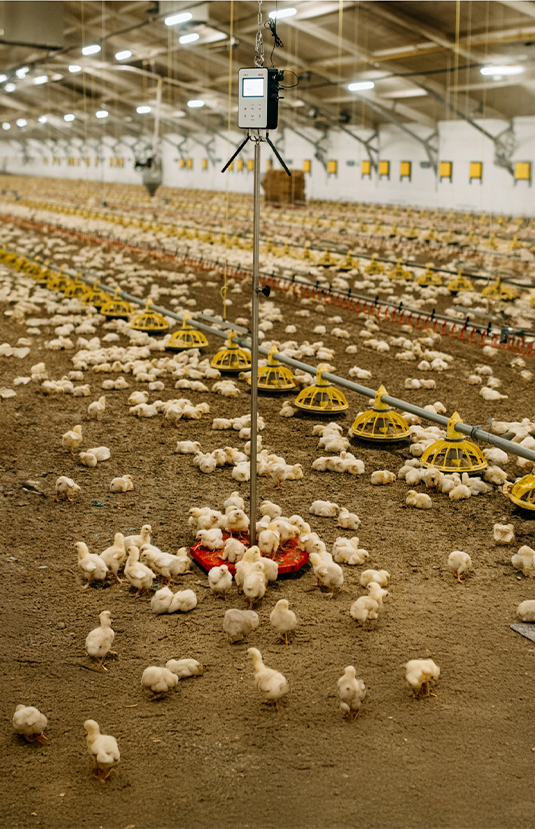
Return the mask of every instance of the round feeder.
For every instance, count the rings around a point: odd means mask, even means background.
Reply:
[[[207,339],[203,333],[193,328],[189,323],[190,315],[186,313],[183,317],[182,328],[174,332],[167,343],[166,348],[170,350],[179,351],[196,348],[200,349],[208,345]]]
[[[93,305],[96,309],[100,311],[101,307],[109,300],[110,296],[106,292],[99,290],[99,285],[98,281],[94,281],[91,291],[82,299],[87,304]]]
[[[436,441],[427,448],[421,458],[421,465],[425,467],[433,467],[445,473],[460,472],[477,472],[487,468],[487,461],[478,446],[474,443],[461,436],[455,428],[456,423],[462,422],[459,415],[456,411],[448,420],[446,438]]]
[[[276,347],[272,347],[269,351],[267,365],[258,368],[257,388],[261,391],[272,392],[286,392],[295,389],[295,383],[291,370],[279,362],[275,358]],[[251,385],[251,377],[249,374],[246,381]]]
[[[425,287],[426,286],[435,285],[439,286],[442,285],[442,277],[438,273],[431,271],[430,266],[426,264],[426,269],[425,273],[418,277],[417,281],[418,285]]]
[[[535,475],[531,473],[525,476],[515,483],[511,490],[507,494],[511,501],[520,507],[529,510],[535,510]]]
[[[155,334],[164,333],[168,330],[169,326],[164,316],[156,311],[149,309],[150,299],[148,299],[144,311],[137,315],[130,324],[133,329],[150,334]]]
[[[348,404],[344,394],[333,386],[326,380],[322,376],[326,369],[326,365],[322,364],[317,369],[317,377],[316,384],[302,389],[295,400],[295,406],[300,409],[321,414],[332,414],[344,411],[348,408]]]
[[[107,317],[109,319],[119,319],[128,320],[128,318],[134,311],[133,305],[124,300],[120,300],[118,296],[118,288],[113,297],[107,297],[106,302],[100,307],[100,313]]]
[[[317,261],[317,265],[320,267],[332,267],[336,265],[336,260],[331,254],[329,250],[325,250],[323,254]]]
[[[403,280],[410,281],[413,277],[412,273],[408,270],[403,268],[402,264],[400,259],[398,259],[395,266],[388,274],[388,278],[392,280]]]
[[[473,284],[468,278],[463,275],[461,271],[458,271],[457,277],[453,279],[447,284],[447,288],[450,293],[454,295],[462,291],[473,291]]]
[[[232,373],[237,373],[251,369],[251,363],[250,352],[240,348],[232,339],[237,335],[232,331],[228,332],[226,348],[220,350],[212,359],[211,366],[223,372]]]
[[[308,560],[308,553],[298,548],[298,543],[297,539],[292,539],[285,546],[283,550],[279,550],[272,558],[278,565],[278,575],[293,573],[301,569]],[[202,547],[201,542],[198,542],[190,548],[191,557],[206,571],[223,564],[227,564],[229,571],[234,575],[236,571],[235,565],[224,560],[220,556],[221,550],[212,551]],[[250,543],[242,536],[239,537],[246,546]],[[224,533],[223,536],[224,540],[230,537],[229,535]]]
[[[409,427],[404,417],[382,402],[382,396],[388,394],[385,388],[382,384],[375,394],[375,401],[373,409],[365,411],[357,416],[349,431],[350,436],[373,441],[396,441],[405,440],[409,435]]]
[[[409,229],[405,234],[405,238],[408,240],[414,240],[418,238],[419,234],[416,230],[414,225],[411,225]]]
[[[517,298],[517,292],[512,288],[502,284],[500,276],[498,277],[495,282],[488,285],[483,289],[481,295],[484,297],[494,298],[503,301],[509,301],[514,302]]]
[[[359,265],[358,261],[354,259],[350,251],[348,251],[344,259],[339,263],[338,268],[339,271],[347,271],[354,270],[358,269]]]
[[[64,294],[66,297],[77,298],[84,301],[85,297],[90,294],[91,290],[88,286],[77,279],[76,279],[71,282],[71,284],[65,288]]]
[[[374,275],[383,273],[385,269],[383,265],[376,262],[375,255],[373,255],[370,263],[364,270],[366,274]]]
[[[57,290],[63,292],[71,285],[71,280],[61,272],[53,274],[47,281],[46,285],[47,289],[53,290]]]

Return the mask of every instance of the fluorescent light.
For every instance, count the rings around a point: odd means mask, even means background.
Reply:
[[[2,128],[7,131],[8,130],[12,127],[11,126],[9,122],[3,122],[2,124]]]
[[[190,34],[184,35],[179,38],[179,43],[184,44],[194,42],[199,39],[199,34],[197,33],[192,33]]]
[[[190,108],[199,108],[204,106],[204,101],[199,99],[194,99],[187,102],[187,106]]]
[[[520,74],[524,72],[524,68],[518,65],[489,65],[480,69],[480,73],[485,76],[490,75],[500,77]]]
[[[296,8],[287,8],[279,11],[274,11],[269,13],[269,17],[272,19],[279,19],[292,16],[296,14]]]
[[[64,119],[66,122],[70,122],[74,120],[75,120],[75,115],[71,113],[64,115]]]
[[[21,127],[25,127],[27,124],[27,120],[23,118],[19,118],[16,122],[17,126],[23,128]]]
[[[70,73],[77,73],[81,71],[82,69],[83,68],[79,65],[73,64],[68,67]]]
[[[115,54],[115,59],[119,61],[121,61],[129,58],[132,56],[132,52],[129,50],[123,50],[125,51],[120,51]]]
[[[26,75],[29,71],[29,67],[25,66],[27,67],[23,67],[16,70],[16,75],[20,80],[24,79]]]
[[[105,110],[101,110],[96,112],[96,117],[101,119],[104,118],[108,117],[109,113]]]
[[[8,93],[15,91],[16,87],[16,86],[14,83],[10,82],[4,87],[4,91]]]
[[[147,114],[151,112],[151,107],[149,106],[138,106],[136,110],[138,114]]]
[[[36,77],[33,80],[34,85],[40,85],[48,82],[48,77],[47,75],[44,75]]]
[[[164,22],[166,26],[173,26],[182,23],[187,22],[192,19],[192,14],[188,12],[184,12],[165,18]]]
[[[90,55],[95,54],[101,51],[101,49],[100,45],[96,44],[91,44],[93,45],[89,45],[82,48],[82,54],[86,56]]]
[[[374,83],[371,81],[362,81],[358,82],[352,83],[348,85],[348,89],[351,91],[366,90],[374,88]]]
[[[3,74],[0,74],[0,83],[2,83],[6,81],[7,79],[7,75]]]
[[[46,115],[45,115],[38,117],[38,122],[43,124],[47,123],[47,119],[48,120]]]

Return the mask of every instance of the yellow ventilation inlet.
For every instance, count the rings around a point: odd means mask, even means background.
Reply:
[[[295,400],[295,406],[303,410],[323,414],[331,414],[341,412],[348,408],[348,403],[343,393],[331,385],[328,381],[323,378],[323,374],[326,370],[325,364],[321,364],[317,369],[315,385],[303,388]]]
[[[191,318],[189,314],[183,315],[182,328],[174,332],[171,336],[167,344],[166,348],[172,350],[179,351],[196,348],[200,349],[208,345],[207,339],[202,332],[193,328],[188,322]]]
[[[446,438],[436,441],[427,448],[420,459],[423,467],[434,467],[445,473],[460,472],[477,472],[487,468],[487,462],[478,446],[474,443],[461,436],[455,428],[456,424],[462,422],[459,415],[456,411],[448,420]]]
[[[211,362],[211,366],[223,372],[234,373],[238,373],[241,371],[245,371],[251,368],[251,361],[250,352],[240,348],[233,340],[236,335],[234,331],[229,331],[227,338],[227,344],[225,348],[216,353]]]
[[[382,396],[388,394],[385,388],[382,384],[375,395],[375,401],[373,409],[365,411],[357,416],[349,431],[351,436],[372,441],[395,441],[407,439],[409,435],[409,427],[403,416],[393,410],[386,404],[382,402]]]

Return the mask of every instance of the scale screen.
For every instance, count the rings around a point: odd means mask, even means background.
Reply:
[[[242,97],[264,97],[264,78],[243,78],[242,83]]]

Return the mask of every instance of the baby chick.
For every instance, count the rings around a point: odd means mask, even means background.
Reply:
[[[99,614],[100,626],[94,629],[87,635],[85,643],[86,651],[90,657],[100,660],[98,666],[107,672],[107,669],[103,663],[105,658],[108,653],[117,655],[115,651],[110,650],[115,634],[111,627],[111,613],[108,611],[104,611]]]
[[[230,643],[234,643],[243,640],[249,632],[257,629],[259,624],[259,618],[257,613],[251,610],[246,610],[230,609],[226,611],[223,622],[223,629],[227,636]]]
[[[126,558],[126,552],[124,542],[124,537],[122,533],[116,533],[114,537],[114,543],[100,554],[101,559],[104,561],[109,570],[115,575],[117,582],[121,583],[124,581],[118,577],[118,573],[119,569],[123,564]]]
[[[87,583],[82,589],[87,589],[91,581],[104,581],[108,570],[107,565],[99,555],[89,553],[87,545],[83,542],[76,542],[76,547],[78,558],[78,566],[82,576],[86,579]]]
[[[151,600],[151,609],[157,616],[168,612],[170,606],[173,599],[173,592],[169,587],[165,586],[155,592]]]
[[[518,605],[517,610],[517,614],[520,620],[524,622],[535,622],[535,600],[525,600]]]
[[[272,626],[279,634],[281,639],[285,644],[289,644],[288,639],[288,633],[294,630],[297,626],[297,618],[294,612],[289,609],[289,603],[287,599],[282,599],[278,601],[270,615],[270,622]]]
[[[134,489],[134,486],[131,475],[126,474],[121,477],[116,477],[111,481],[110,488],[110,492],[124,492],[129,491]]]
[[[516,570],[520,570],[527,576],[532,578],[535,574],[535,550],[524,544],[518,551],[518,553],[512,556],[511,561]]]
[[[458,583],[464,583],[461,577],[461,573],[468,573],[472,564],[470,556],[464,552],[455,550],[448,556],[448,567],[451,572],[455,574]]]
[[[343,570],[337,563],[323,559],[318,553],[310,553],[310,559],[314,573],[317,578],[317,582],[318,586],[326,586],[329,590],[329,596],[333,596],[334,592],[342,587],[344,581]]]
[[[391,575],[385,570],[378,571],[371,569],[362,572],[360,578],[360,584],[366,588],[371,581],[375,581],[382,587],[387,587]]]
[[[160,698],[166,695],[168,691],[177,686],[178,682],[178,676],[168,669],[164,667],[150,666],[144,670],[141,681],[141,686],[151,690],[153,694],[152,699]]]
[[[229,571],[227,565],[223,564],[222,566],[211,568],[208,574],[208,580],[211,592],[215,595],[225,598],[232,585],[232,575]]]
[[[203,674],[203,666],[196,660],[192,658],[184,658],[179,660],[173,659],[169,660],[166,664],[165,667],[177,676],[179,680],[182,679],[194,676],[198,676]]]
[[[62,435],[62,446],[73,454],[80,446],[83,438],[82,433],[82,425],[76,425],[73,429],[68,431]]]
[[[511,544],[515,540],[514,525],[512,524],[507,524],[495,523],[493,526],[493,536],[494,540],[497,544],[504,545]]]
[[[100,421],[102,417],[105,410],[106,404],[106,396],[101,396],[98,401],[91,402],[88,407],[88,414],[89,418],[95,420]]]
[[[89,753],[95,762],[94,775],[103,781],[107,779],[113,769],[120,760],[120,754],[116,739],[110,735],[105,735],[101,734],[99,724],[95,721],[90,719],[85,721],[84,726],[87,733],[87,744]]]
[[[128,547],[133,546],[140,548],[144,545],[150,543],[151,539],[152,529],[150,524],[146,524],[142,526],[140,534],[136,535],[126,536],[124,539],[125,547],[128,551]]]
[[[263,698],[263,703],[275,702],[278,711],[283,698],[289,691],[289,684],[285,677],[280,673],[264,665],[261,653],[257,648],[252,647],[248,649],[248,654],[252,657],[255,683]]]
[[[352,722],[356,719],[359,713],[362,701],[366,694],[366,690],[364,681],[356,678],[356,669],[352,666],[345,667],[344,674],[337,680],[338,694],[340,701],[340,707],[345,716]]]
[[[242,587],[243,591],[251,609],[255,602],[259,601],[265,594],[267,582],[267,577],[265,573],[264,566],[261,561],[255,561],[245,576]]]
[[[68,499],[69,501],[82,490],[73,480],[65,476],[61,476],[57,478],[55,485],[56,501]]]
[[[412,690],[414,697],[423,696],[437,696],[430,691],[429,686],[431,682],[437,681],[440,675],[440,668],[436,665],[432,659],[414,659],[406,663],[406,679]]]
[[[338,522],[336,526],[345,529],[356,531],[360,526],[361,522],[359,518],[355,513],[351,513],[347,508],[341,508],[338,517]]]
[[[170,605],[168,609],[168,613],[173,613],[178,611],[183,612],[189,612],[197,606],[197,597],[194,591],[190,589],[185,589],[187,590],[178,591],[174,594]]]
[[[365,595],[358,598],[352,605],[350,609],[350,616],[362,626],[369,620],[374,620],[378,618],[379,605],[377,601],[369,595]]]
[[[47,718],[36,707],[19,704],[16,708],[12,721],[13,727],[16,733],[20,735],[28,742],[47,740],[43,732],[47,726]]]
[[[137,589],[136,598],[140,596],[143,591],[151,588],[154,577],[153,571],[148,567],[139,561],[139,548],[135,546],[131,546],[127,549],[128,557],[124,570],[124,573],[128,582]]]

